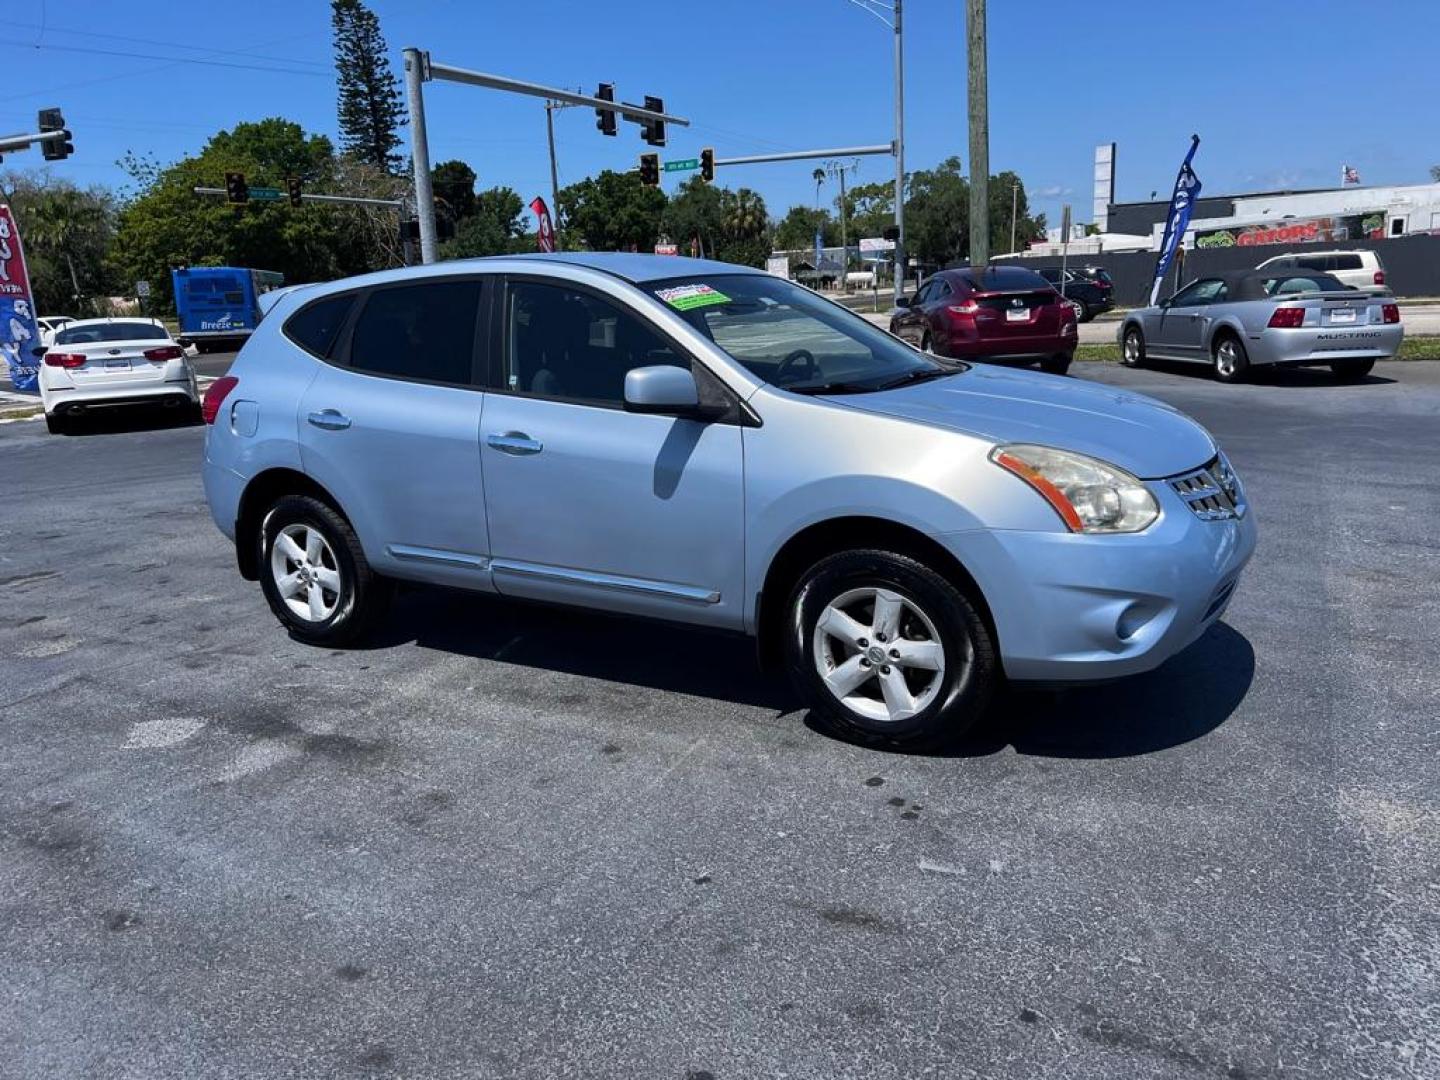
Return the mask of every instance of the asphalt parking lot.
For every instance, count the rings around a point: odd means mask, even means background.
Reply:
[[[1076,364],[1077,375],[1154,394],[1198,416],[1229,450],[1261,520],[1261,546],[1223,623],[1157,672],[1100,688],[1005,695],[983,733],[949,757],[889,754],[842,744],[809,725],[785,689],[755,673],[746,641],[431,591],[405,591],[383,639],[355,651],[314,650],[287,639],[209,521],[197,474],[202,430],[120,418],[69,438],[29,421],[0,426],[0,949],[0,1075],[8,1077],[491,1077],[854,1078],[1429,1077],[1440,1075],[1440,492],[1440,363],[1384,363],[1365,384],[1340,387],[1319,371],[1227,388],[1197,373]]]

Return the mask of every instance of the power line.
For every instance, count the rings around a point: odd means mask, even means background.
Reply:
[[[232,62],[127,52],[72,46],[65,46],[41,44],[33,47],[41,50],[60,51],[134,59],[142,59],[162,61],[174,64],[191,64],[216,67],[329,78],[331,74],[327,71],[316,71],[260,65],[241,64]]]
[[[198,48],[191,44],[153,39],[25,23],[10,23],[12,27],[38,29],[43,33],[59,33],[77,36],[187,50]],[[251,50],[236,50],[200,48],[202,55],[229,56],[250,56],[256,59],[329,68],[330,62],[297,58],[257,55]],[[38,36],[33,48],[62,48],[62,46],[44,45]]]

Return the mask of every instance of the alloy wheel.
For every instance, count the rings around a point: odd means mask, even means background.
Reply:
[[[296,523],[285,526],[276,536],[271,550],[270,569],[279,596],[293,615],[307,622],[320,623],[332,617],[339,603],[342,580],[334,552],[323,534],[311,525]]]
[[[1141,348],[1138,333],[1132,330],[1125,335],[1123,346],[1123,359],[1125,364],[1131,366],[1139,365]]]
[[[1232,378],[1237,374],[1240,364],[1238,346],[1234,341],[1227,339],[1220,344],[1216,351],[1216,369],[1222,378]]]
[[[894,591],[876,587],[850,589],[827,604],[815,624],[812,652],[817,673],[830,694],[850,711],[872,722],[898,723],[919,714],[935,700],[946,680],[946,653],[934,623],[916,603]]]

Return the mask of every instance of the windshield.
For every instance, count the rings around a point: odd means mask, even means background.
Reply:
[[[56,345],[138,340],[168,340],[169,335],[165,327],[151,323],[130,321],[69,326],[56,335]]]
[[[877,390],[966,370],[963,365],[940,365],[864,319],[787,280],[767,274],[720,274],[650,283],[648,290],[757,377],[788,390],[805,393],[851,393]]]

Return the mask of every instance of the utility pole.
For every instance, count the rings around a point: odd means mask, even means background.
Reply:
[[[563,103],[548,99],[545,104],[552,190],[551,211],[552,228],[555,238],[556,250],[560,249],[558,222],[558,173],[553,124],[553,114],[556,109],[568,107]]]
[[[426,75],[424,69],[427,59],[418,48],[406,48],[403,52],[405,75],[409,112],[414,184],[420,235],[421,263],[428,264],[436,262],[438,245],[434,215],[434,201],[422,88]]]
[[[895,250],[895,267],[894,297],[897,303],[902,295],[905,272],[904,195],[904,106],[903,102],[904,86],[902,17],[902,0],[894,0],[893,19],[894,42],[895,112],[895,154],[896,168],[895,191],[895,223],[898,235]]]
[[[1012,225],[1010,239],[1010,252],[1013,253],[1016,249],[1016,231],[1018,196],[1018,179],[1012,183]]]
[[[846,198],[846,172],[858,170],[858,160],[846,164],[833,160],[826,163],[825,171],[830,175],[838,178],[839,184],[839,201],[842,247],[844,267],[848,271],[848,218]]]
[[[970,166],[970,266],[983,267],[989,263],[989,238],[990,232],[988,188],[989,169],[988,154],[988,93],[986,29],[986,0],[966,0],[967,22],[969,144]]]

